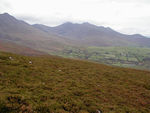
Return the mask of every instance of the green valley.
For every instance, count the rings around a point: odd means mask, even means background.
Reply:
[[[141,69],[150,69],[150,48],[131,47],[90,47],[84,48],[70,47],[66,47],[64,50],[58,53],[54,53],[57,55],[58,55],[65,57],[74,58],[84,59],[101,63],[117,66],[125,67],[129,67]]]

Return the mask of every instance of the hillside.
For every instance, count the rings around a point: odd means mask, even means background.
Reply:
[[[21,45],[17,45],[16,43],[13,43],[9,41],[0,40],[0,51],[7,52],[15,53],[25,55],[34,56],[45,55],[48,53],[46,53],[32,49]]]
[[[108,27],[98,26],[88,23],[79,24],[67,22],[61,25],[54,27],[50,27],[43,25],[36,24],[32,26],[39,29],[43,31],[52,34],[50,33],[54,33],[60,36],[66,37],[66,38],[75,40],[79,42],[80,42],[80,44],[87,46],[87,45],[90,46],[145,46],[150,47],[150,39],[138,34],[130,35],[122,34]]]
[[[34,57],[24,56],[7,53],[0,52],[0,113],[15,113],[22,112],[33,113],[33,112],[42,113],[96,113],[97,110],[101,110],[104,113],[150,113],[150,72],[146,71],[141,71],[132,69],[124,68],[113,67],[109,66],[85,61],[77,60],[66,59],[54,56],[48,56]],[[29,63],[30,60],[33,63]]]

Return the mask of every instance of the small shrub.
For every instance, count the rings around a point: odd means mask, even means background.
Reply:
[[[150,90],[150,84],[144,84],[143,87],[148,90]]]
[[[0,102],[0,113],[7,113],[11,112],[11,109],[5,105],[7,104],[1,101]]]
[[[48,107],[44,106],[38,106],[35,111],[37,111],[39,113],[50,113],[50,109]]]

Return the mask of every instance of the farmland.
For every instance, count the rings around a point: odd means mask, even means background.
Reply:
[[[140,69],[150,69],[150,48],[146,48],[132,47],[94,47],[82,48],[66,47],[64,50],[56,54],[64,57],[75,58],[83,59],[97,62],[111,65],[115,66],[128,67]]]

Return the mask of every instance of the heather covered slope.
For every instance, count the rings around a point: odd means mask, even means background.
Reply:
[[[30,57],[17,55],[13,54],[0,52],[0,113],[12,113],[25,112],[31,113],[34,111],[40,113],[48,113],[46,112],[55,113],[96,113],[96,110],[101,110],[105,113],[150,113],[150,72],[124,68],[113,67],[100,64],[77,60],[66,59],[53,56]],[[8,58],[11,56],[13,60]],[[32,61],[31,65],[28,61]]]
[[[0,51],[7,52],[15,53],[19,54],[32,56],[41,55],[45,55],[48,54],[40,51],[39,51],[26,47],[22,45],[19,45],[10,41],[2,40],[0,40]]]

